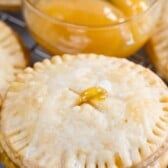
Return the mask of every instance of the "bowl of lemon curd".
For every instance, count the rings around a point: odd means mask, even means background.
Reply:
[[[159,18],[164,1],[165,0],[23,0],[23,11],[28,28],[33,36],[39,44],[52,54],[59,54],[68,53],[72,54],[81,53],[94,53],[120,57],[127,57],[133,54],[143,46],[150,36]]]

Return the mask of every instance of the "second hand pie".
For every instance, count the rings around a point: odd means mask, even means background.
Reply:
[[[29,61],[23,46],[20,40],[12,29],[3,22],[0,22],[0,95],[2,99],[6,93],[7,90],[10,82],[14,79],[15,75],[16,74],[27,66]]]
[[[150,58],[156,69],[156,70],[160,75],[162,77],[168,82],[168,18],[167,20],[168,12],[168,1],[165,1],[165,4],[163,8],[163,12],[159,22],[156,27],[155,31],[153,35],[149,41],[147,45],[147,51],[150,57]]]

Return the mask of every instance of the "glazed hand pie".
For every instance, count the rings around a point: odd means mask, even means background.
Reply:
[[[12,83],[8,92],[2,109],[0,130],[2,135],[1,140],[2,146],[10,158],[21,168],[106,168],[122,168],[140,165],[144,167],[156,160],[163,151],[167,148],[166,144],[168,124],[168,88],[156,75],[149,70],[124,59],[112,58],[100,55],[88,54],[81,54],[79,55],[65,55],[62,57],[57,56],[53,57],[51,61],[45,60],[44,62],[35,64],[34,68],[28,68],[22,73],[17,76],[16,80]]]
[[[20,40],[10,27],[8,27],[5,23],[1,22],[0,23],[0,100],[3,98],[8,88],[9,84],[14,78],[16,74],[24,68],[25,68],[28,63],[28,59],[27,59],[25,51],[22,45]],[[0,107],[1,105],[1,101],[0,102]]]
[[[159,22],[157,26],[153,36],[152,37],[149,41],[147,45],[147,50],[152,61],[156,68],[156,69],[160,75],[161,76],[166,80],[168,81],[168,29],[167,31],[168,25],[168,18],[167,20],[168,12],[168,1],[165,1],[165,5],[164,5],[162,17],[161,17]]]
[[[0,0],[0,9],[10,10],[14,9],[18,9],[19,8],[21,4],[21,0]]]

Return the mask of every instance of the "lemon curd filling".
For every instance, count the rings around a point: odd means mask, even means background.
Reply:
[[[42,1],[42,2],[37,3],[37,8],[38,8],[46,14],[53,17],[53,18],[68,22],[77,24],[86,25],[98,26],[112,24],[118,23],[123,21],[127,18],[143,12],[148,9],[149,5],[147,0],[51,0],[50,4]]]
[[[48,15],[60,20],[77,24],[85,25],[96,26],[111,24],[117,23],[126,19],[122,11],[114,6],[110,3],[102,0],[75,0],[77,1],[71,0],[55,0],[57,1],[52,0],[52,2],[44,5],[39,5],[38,8]]]
[[[93,103],[93,101],[100,101],[105,100],[107,96],[107,92],[104,88],[98,87],[94,86],[96,87],[92,87],[85,90],[80,94],[80,98],[77,103],[78,105],[82,105],[84,103]]]
[[[147,0],[50,0],[50,2],[45,0],[41,0],[34,3],[35,7],[48,17],[43,18],[36,15],[37,14],[30,13],[30,11],[25,11],[25,15],[29,27],[33,35],[42,46],[47,49],[53,54],[72,53],[79,53],[77,52],[89,53],[91,52],[101,54],[105,54],[110,56],[127,57],[136,52],[146,41],[149,37],[151,33],[151,28],[155,26],[156,21],[155,17],[145,14],[129,21],[130,18],[142,13],[147,10],[150,6]],[[159,12],[156,16],[159,17]],[[156,13],[159,11],[155,11]]]
[[[121,10],[123,11],[126,16],[132,16],[143,12],[148,9],[149,5],[148,1],[146,0],[110,0],[113,4]]]

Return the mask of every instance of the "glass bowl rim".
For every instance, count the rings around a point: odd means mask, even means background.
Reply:
[[[165,1],[163,0],[153,0],[150,5],[149,8],[142,12],[136,15],[130,17],[123,21],[117,23],[105,25],[96,26],[86,25],[78,24],[54,18],[46,14],[37,8],[31,1],[32,0],[23,0],[22,2],[22,6],[27,5],[24,3],[27,3],[37,15],[41,15],[39,16],[45,18],[48,20],[54,23],[55,24],[59,24],[71,27],[81,28],[90,29],[95,29],[108,28],[112,28],[116,26],[119,26],[125,24],[134,20],[136,21],[137,20],[142,16],[146,14],[160,2]],[[24,8],[23,9],[24,11]]]

